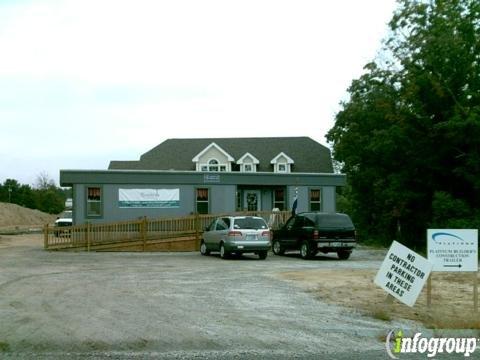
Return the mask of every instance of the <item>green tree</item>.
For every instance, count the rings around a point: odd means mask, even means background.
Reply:
[[[5,202],[18,203],[20,200],[20,194],[19,190],[21,186],[21,185],[17,180],[13,179],[6,179],[3,184],[0,188],[0,201]]]
[[[57,189],[53,187],[46,189],[40,189],[35,191],[35,207],[41,211],[53,214],[57,214],[64,210],[65,199],[62,193],[57,190]]]
[[[57,188],[53,179],[52,180],[46,172],[42,172],[37,175],[35,186],[35,194],[34,198],[35,208],[48,213],[57,214],[64,210],[65,199],[66,199],[64,191],[60,188]]]
[[[401,0],[390,24],[390,32],[381,58],[367,65],[365,74],[359,79],[353,81],[349,89],[350,99],[342,105],[334,126],[326,136],[332,142],[335,159],[344,163],[343,171],[347,174],[350,187],[349,196],[353,216],[362,235],[371,237],[388,244],[394,237],[414,246],[422,246],[425,236],[425,228],[434,222],[434,203],[438,206],[439,194],[445,194],[459,201],[474,212],[478,210],[480,191],[480,59],[480,2],[471,0],[451,0],[421,1]]]
[[[48,213],[57,214],[64,210],[66,197],[71,195],[71,189],[63,189],[56,186],[53,180],[43,173],[37,178],[37,188],[32,189],[31,185],[21,184],[16,179],[8,179],[2,184],[0,184],[0,202],[10,202],[21,206],[40,210]]]

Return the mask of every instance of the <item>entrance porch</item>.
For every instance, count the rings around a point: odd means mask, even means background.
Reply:
[[[238,186],[236,194],[236,211],[270,211],[275,208],[277,208],[281,211],[288,210],[289,206],[287,199],[288,199],[286,186]]]

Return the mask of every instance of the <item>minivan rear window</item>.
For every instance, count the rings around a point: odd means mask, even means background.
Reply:
[[[310,220],[314,221],[317,226],[323,228],[355,228],[351,220],[348,215],[340,214],[309,214],[305,216]]]
[[[246,217],[244,218],[236,218],[232,221],[234,221],[233,229],[254,229],[256,230],[261,229],[267,229],[268,227],[266,223],[263,219],[259,218]]]

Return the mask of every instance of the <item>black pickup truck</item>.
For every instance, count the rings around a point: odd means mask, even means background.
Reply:
[[[339,213],[306,212],[290,217],[283,227],[273,233],[272,248],[275,255],[282,255],[289,250],[300,250],[300,254],[303,259],[307,259],[313,257],[319,252],[325,253],[336,252],[341,260],[345,260],[349,258],[352,251],[356,244],[356,233],[355,228],[349,216],[345,214]]]

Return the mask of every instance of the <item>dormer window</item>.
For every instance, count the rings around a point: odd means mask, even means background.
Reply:
[[[295,163],[294,162],[289,156],[282,152],[276,156],[276,157],[271,160],[271,164],[273,164],[274,168],[274,172],[279,173],[290,173],[291,171],[291,165]]]
[[[219,170],[218,161],[214,159],[213,159],[208,162],[208,171],[217,171]]]
[[[231,171],[231,163],[235,159],[230,155],[218,145],[213,142],[205,148],[191,160],[196,164],[196,170],[204,172],[222,172]]]
[[[240,171],[243,172],[256,172],[257,163],[258,165],[260,161],[251,154],[247,152],[236,162],[240,165]]]
[[[201,165],[200,170],[200,171],[207,172],[219,172],[217,171],[223,172],[227,171],[227,165],[225,164],[219,164],[219,161],[215,159],[210,159],[206,165]]]

